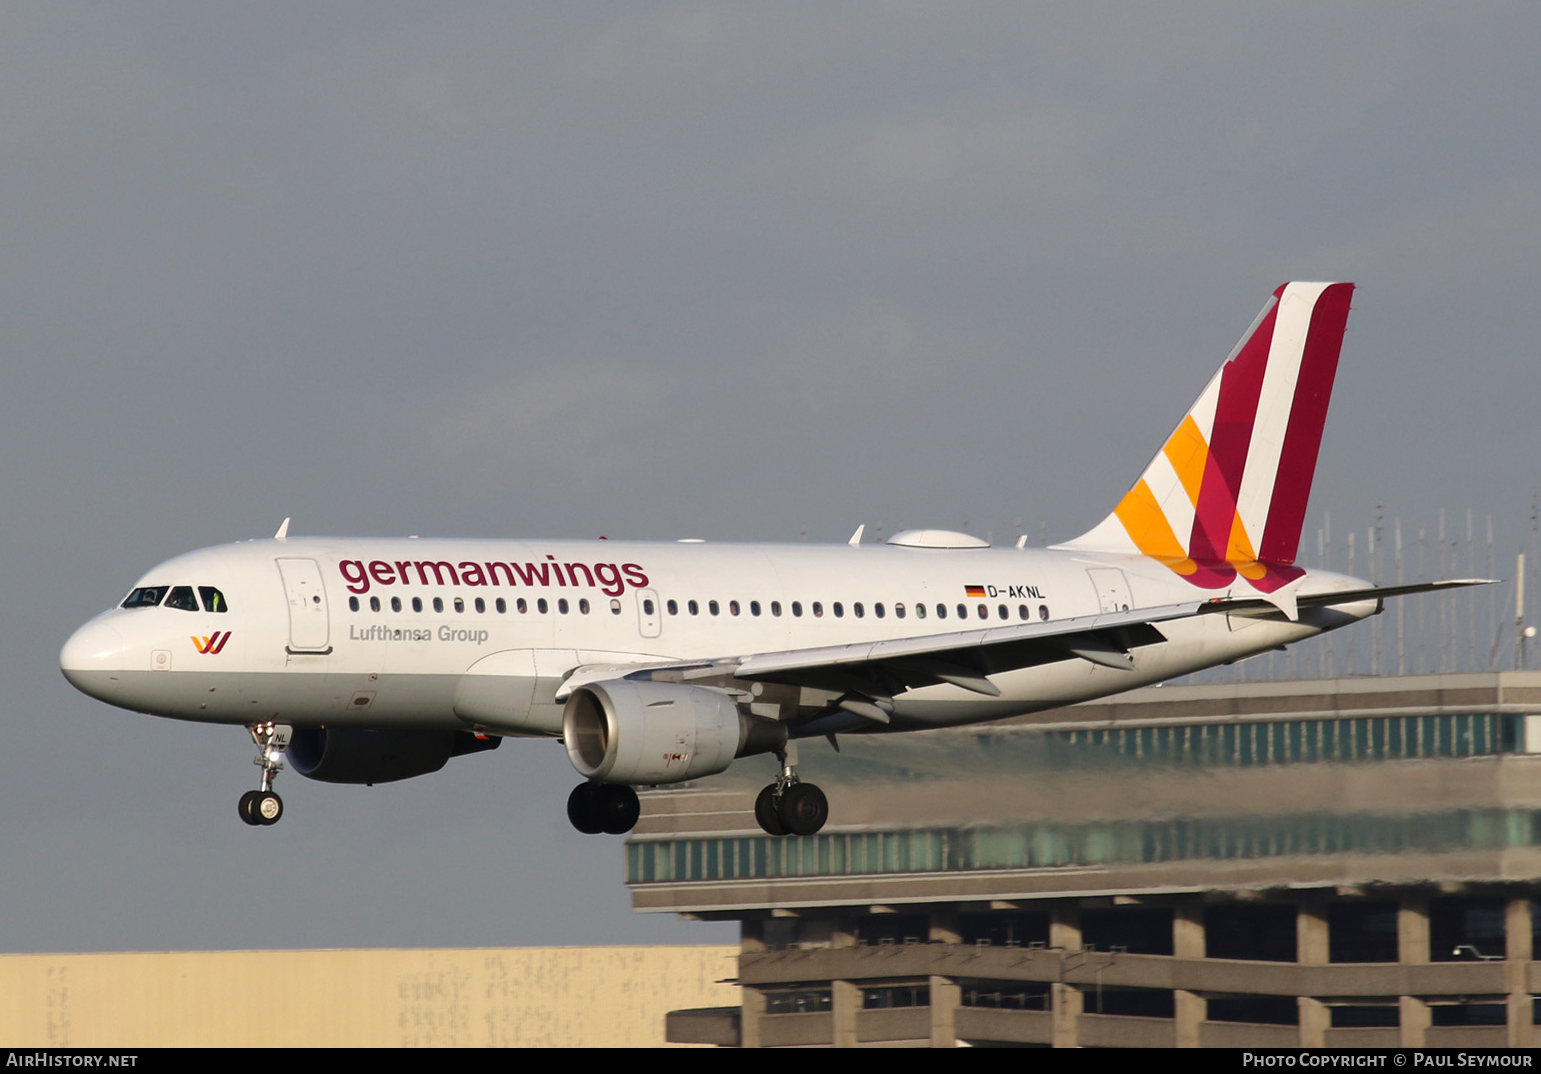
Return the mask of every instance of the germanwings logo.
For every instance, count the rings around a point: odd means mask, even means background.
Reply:
[[[1352,284],[1289,284],[1281,288],[1136,484],[1115,509],[1113,516],[1136,551],[1159,560],[1198,587],[1221,588],[1240,575],[1261,591],[1270,593],[1304,572],[1294,564],[1349,307]]]
[[[192,636],[191,640],[200,654],[216,654],[220,653],[231,636],[232,632],[216,632],[208,637]]]

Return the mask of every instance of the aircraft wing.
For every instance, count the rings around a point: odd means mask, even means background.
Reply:
[[[1368,587],[1298,595],[1291,590],[1262,597],[1217,596],[1188,602],[1036,623],[1020,623],[878,641],[761,653],[709,662],[683,664],[669,661],[643,665],[592,665],[576,670],[555,694],[558,701],[587,681],[666,671],[679,673],[684,680],[727,678],[809,687],[885,700],[912,688],[948,683],[993,698],[1002,693],[987,676],[1075,657],[1115,669],[1133,670],[1133,649],[1167,640],[1158,624],[1210,614],[1297,619],[1301,608],[1322,607],[1481,584],[1487,580],[1463,579],[1385,587]]]
[[[1113,668],[1133,670],[1132,649],[1166,640],[1158,624],[1209,614],[1298,618],[1298,609],[1356,603],[1367,600],[1481,584],[1486,580],[1466,579],[1385,587],[1370,587],[1281,597],[1214,597],[1203,600],[1046,622],[1012,624],[967,631],[856,644],[756,654],[738,661],[734,678],[857,692],[875,697],[890,697],[907,689],[947,682],[989,697],[1001,694],[988,675],[1076,657]]]
[[[883,641],[758,654],[742,659],[733,674],[737,678],[860,692],[872,696],[890,697],[907,689],[947,682],[990,697],[1001,693],[986,675],[1076,657],[1113,667],[1133,669],[1131,649],[1167,640],[1154,624],[1203,614],[1204,601],[1194,602],[1036,623],[1024,623]]]

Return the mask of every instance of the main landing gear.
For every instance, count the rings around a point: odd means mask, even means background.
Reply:
[[[259,751],[253,762],[262,769],[261,788],[242,795],[239,801],[239,812],[242,820],[249,825],[264,826],[275,824],[281,817],[284,809],[282,799],[270,789],[276,776],[284,767],[283,758],[292,730],[290,725],[267,723],[250,725],[248,729]]]
[[[567,806],[569,819],[575,829],[584,834],[607,834],[622,835],[632,830],[640,816],[640,802],[634,789],[627,785],[586,782],[576,786],[570,795]]]
[[[764,831],[772,836],[816,834],[827,822],[829,809],[826,796],[816,785],[799,782],[795,769],[795,762],[789,762],[786,751],[777,751],[777,757],[783,769],[775,782],[762,789],[755,802],[755,818]]]

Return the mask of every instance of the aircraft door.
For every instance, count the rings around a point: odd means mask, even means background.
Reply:
[[[291,653],[325,654],[332,652],[329,643],[329,615],[325,590],[319,566],[315,560],[306,558],[277,558],[276,562],[285,587],[289,609],[290,635],[287,651]]]
[[[635,590],[637,604],[639,631],[642,637],[653,638],[660,637],[662,610],[656,591],[651,589]]]
[[[1131,598],[1127,580],[1122,570],[1114,568],[1091,568],[1087,572],[1098,595],[1100,613],[1111,613],[1130,610]]]

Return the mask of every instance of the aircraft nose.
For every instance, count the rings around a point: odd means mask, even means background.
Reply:
[[[121,633],[108,623],[93,620],[78,629],[65,644],[60,655],[61,670],[68,681],[83,693],[104,700],[117,689],[124,665],[125,646]]]

